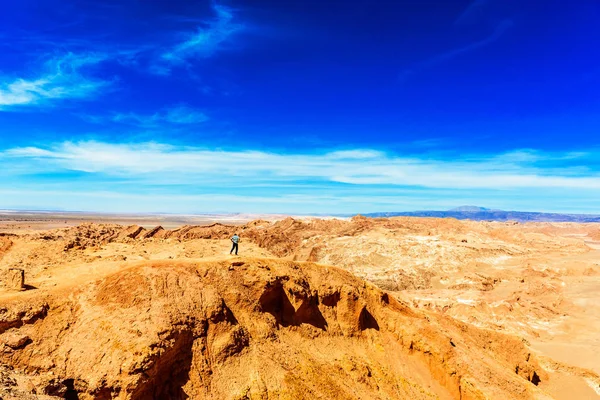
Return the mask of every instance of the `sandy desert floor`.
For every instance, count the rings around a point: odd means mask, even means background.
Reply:
[[[369,219],[357,216],[349,220],[291,219],[255,220],[245,217],[220,221],[217,215],[204,220],[112,218],[19,215],[2,214],[0,225],[0,272],[6,285],[0,289],[0,381],[4,395],[16,398],[212,398],[515,399],[600,399],[600,225],[560,223],[521,224],[414,218]],[[15,291],[8,281],[10,268],[24,269],[27,290]],[[239,257],[229,256],[229,237],[236,231],[242,238]]]

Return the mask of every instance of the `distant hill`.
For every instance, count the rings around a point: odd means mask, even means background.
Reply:
[[[403,212],[383,212],[364,214],[364,216],[373,218],[380,217],[408,216],[421,217],[465,219],[479,221],[500,221],[535,222],[577,222],[581,223],[600,222],[600,215],[573,214],[548,213],[493,210],[481,207],[471,206],[464,206],[445,211],[425,211]]]
[[[491,211],[490,209],[482,207],[474,206],[461,206],[447,211],[456,212],[474,212]]]

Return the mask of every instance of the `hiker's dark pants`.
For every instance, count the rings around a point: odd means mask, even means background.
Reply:
[[[238,243],[233,243],[232,250],[231,248],[230,255],[235,249],[235,253],[237,256],[238,252]]]

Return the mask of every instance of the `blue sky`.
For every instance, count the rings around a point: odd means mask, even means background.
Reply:
[[[596,0],[554,1],[478,0],[470,1],[277,1],[271,0],[221,1],[24,0],[4,4],[0,19],[0,209],[53,209],[86,211],[198,213],[207,212],[338,213],[445,209],[466,204],[522,210],[599,213],[600,179],[600,57],[598,53],[600,5]]]

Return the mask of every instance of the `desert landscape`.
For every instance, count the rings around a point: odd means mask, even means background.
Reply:
[[[119,221],[119,217],[85,222],[54,215],[4,216],[0,226],[0,264],[3,286],[0,290],[0,398],[26,399],[472,399],[597,399],[600,391],[600,224],[485,222],[413,217],[328,219],[306,218],[214,220],[199,225],[159,226],[160,220]],[[242,237],[239,256],[229,256],[230,238],[236,232]]]
[[[3,2],[0,18],[0,400],[600,400],[600,58],[592,54],[600,41],[600,1],[408,0],[385,1],[161,0],[37,0]]]

